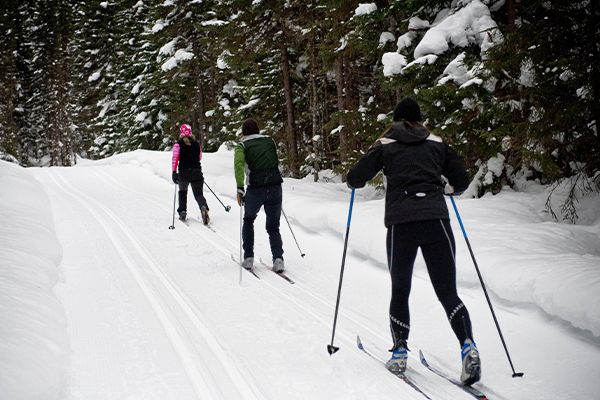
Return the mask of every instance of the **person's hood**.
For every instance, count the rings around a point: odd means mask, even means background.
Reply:
[[[391,139],[404,144],[417,144],[425,141],[429,137],[430,133],[424,126],[417,124],[412,125],[404,121],[395,121],[385,137]]]

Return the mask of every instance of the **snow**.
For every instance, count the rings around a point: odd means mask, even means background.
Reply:
[[[225,93],[232,97],[236,95],[238,92],[238,88],[237,90],[238,84],[236,80],[230,79],[223,87],[223,93]]]
[[[576,89],[576,93],[577,97],[584,99],[589,99],[590,97],[591,90],[590,89],[588,86],[583,86]]]
[[[331,358],[324,347],[330,342],[350,190],[330,171],[320,171],[321,182],[313,184],[311,176],[301,180],[285,178],[283,207],[306,258],[301,258],[286,223],[281,224],[288,274],[297,281],[293,287],[259,265],[260,281],[241,271],[230,257],[238,254],[239,223],[232,166],[233,153],[222,146],[217,153],[205,153],[202,162],[206,182],[232,211],[227,214],[207,189],[213,231],[199,224],[192,195],[188,195],[189,225],[177,221],[170,231],[174,190],[170,174],[170,153],[139,150],[96,161],[83,161],[71,168],[22,168],[0,161],[0,187],[0,204],[4,222],[0,231],[0,398],[65,400],[162,399],[419,399],[423,398],[355,349],[356,334],[378,357],[387,357],[390,344],[388,329],[389,278],[386,265],[382,194],[372,187],[356,191],[335,343],[342,349]],[[522,180],[519,193],[506,188],[497,195],[474,199],[462,196],[456,202],[517,370],[526,372],[522,379],[513,379],[457,220],[451,211],[451,222],[456,240],[457,281],[459,292],[471,315],[483,365],[483,381],[474,386],[499,400],[595,398],[599,388],[600,368],[600,196],[581,196],[586,221],[578,226],[553,222],[543,210],[549,187]],[[424,369],[414,356],[421,347],[434,364],[457,377],[459,370],[459,348],[432,289],[423,261],[418,255],[412,284],[409,374],[433,399],[459,400],[471,398]],[[256,257],[270,261],[263,213],[256,222]],[[502,173],[500,155],[485,163],[488,172]],[[15,301],[16,297],[42,293],[45,301]],[[28,341],[22,332],[38,334],[46,340]]]
[[[228,64],[223,57],[219,56],[217,59],[217,68],[221,70],[224,70],[229,69],[229,65]]]
[[[240,110],[250,109],[254,107],[255,105],[259,103],[260,99],[261,98],[253,98],[255,99],[251,99],[247,104],[243,105],[238,108]]]
[[[98,115],[99,118],[102,118],[106,113],[112,106],[114,104],[113,101],[106,101],[102,104],[102,107]]]
[[[225,21],[219,20],[215,18],[213,18],[213,19],[201,22],[201,25],[204,26],[221,26],[227,24],[227,22]]]
[[[170,70],[171,70],[177,66],[177,61],[175,57],[172,57],[168,58],[166,62],[165,62],[161,65],[161,69],[166,72]]]
[[[410,18],[408,27],[409,31],[416,30],[421,30],[430,28],[431,24],[427,21],[419,18],[417,17],[413,17],[411,18]]]
[[[343,50],[347,47],[348,41],[348,35],[346,35],[339,40],[340,42],[340,46],[333,51],[335,52],[339,52]]]
[[[223,98],[218,101],[219,105],[225,110],[230,110],[231,108],[229,104],[229,99]]]
[[[330,135],[334,135],[337,134],[343,130],[344,126],[345,125],[340,125],[330,131]]]
[[[132,95],[133,93],[134,95],[139,93],[142,83],[143,82],[137,82],[134,86],[131,91]]]
[[[464,60],[467,54],[463,52],[458,55],[455,59],[448,64],[442,74],[442,78],[437,83],[441,85],[449,81],[453,81],[459,85],[461,85],[474,77],[472,75],[469,71],[464,63]]]
[[[505,157],[501,153],[497,153],[495,157],[490,158],[487,163],[487,172],[484,178],[483,184],[490,185],[493,181],[493,177],[500,177],[504,169],[504,165]]]
[[[168,42],[159,49],[159,55],[163,55],[167,56],[169,55],[173,55],[175,51],[175,47],[179,38],[180,37],[177,37]]]
[[[221,70],[229,69],[229,64],[227,64],[226,57],[231,56],[231,54],[229,51],[225,51],[218,56],[220,57],[217,57],[217,68],[219,68]]]
[[[181,61],[189,60],[193,58],[194,58],[194,54],[191,52],[186,50],[180,49],[178,49],[175,53],[174,57],[178,62]]]
[[[468,87],[472,85],[481,85],[483,84],[483,80],[480,78],[473,78],[459,86],[459,89],[463,89]]]
[[[390,76],[398,74],[402,72],[403,67],[407,65],[406,58],[402,55],[398,53],[394,52],[386,52],[382,57],[382,61],[384,68],[383,70],[384,76]]]
[[[378,48],[382,48],[383,47],[389,42],[393,42],[396,40],[394,34],[390,32],[382,32],[379,39],[379,43]]]
[[[402,50],[411,46],[413,41],[417,36],[415,32],[407,32],[399,37],[397,41],[397,43],[398,51],[402,51]]]
[[[135,117],[135,121],[137,122],[141,122],[145,121],[148,116],[148,113],[143,111],[143,112],[138,113]]]
[[[404,67],[403,66],[402,71],[406,70],[413,66],[414,65],[418,65],[431,64],[435,63],[438,57],[439,56],[433,55],[428,55],[426,56],[420,57],[409,63]]]
[[[503,40],[503,39],[497,28],[497,24],[492,20],[488,7],[478,0],[473,0],[469,4],[452,14],[445,15],[439,22],[435,22],[432,26],[426,33],[415,49],[414,56],[416,58],[429,54],[434,54],[438,55],[443,53],[449,49],[450,44],[459,47],[465,47],[471,44],[477,44],[481,49],[483,55],[487,50]]]
[[[2,222],[0,229],[0,399],[35,399],[58,400],[63,394],[66,384],[69,347],[64,309],[53,292],[60,275],[59,269],[62,253],[54,227],[49,200],[41,185],[32,175],[30,171],[8,162],[0,161],[0,205],[0,215]]]
[[[522,86],[527,87],[533,87],[535,78],[535,74],[533,68],[533,64],[531,60],[527,59],[522,62],[520,70],[519,82]]]
[[[99,70],[95,72],[88,77],[88,82],[94,82],[98,80],[101,76],[101,70]]]
[[[355,10],[354,16],[360,16],[367,15],[376,11],[377,7],[375,3],[359,3],[359,5]]]
[[[157,33],[166,27],[163,21],[157,21],[153,26],[151,30],[153,33]]]

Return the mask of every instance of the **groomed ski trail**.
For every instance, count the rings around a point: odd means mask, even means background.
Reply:
[[[181,362],[198,399],[218,400],[236,397],[255,400],[262,400],[266,398],[250,377],[235,366],[235,357],[224,349],[208,328],[201,315],[182,290],[163,271],[144,246],[137,240],[135,236],[113,212],[96,200],[80,191],[55,170],[46,174],[48,178],[62,194],[73,199],[89,212],[104,231],[136,282],[161,323]]]

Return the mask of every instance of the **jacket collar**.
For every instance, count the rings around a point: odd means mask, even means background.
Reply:
[[[243,142],[254,139],[266,137],[265,135],[259,134],[251,134],[253,135],[244,136],[242,137],[241,142]]]

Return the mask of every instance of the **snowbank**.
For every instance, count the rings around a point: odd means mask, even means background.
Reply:
[[[58,265],[61,259],[62,251],[55,234],[51,211],[47,196],[39,184],[28,171],[14,164],[0,161],[0,215],[2,222],[0,226],[0,399],[22,400],[27,399],[53,400],[61,398],[65,385],[68,341],[64,311],[53,292],[59,276]]]

